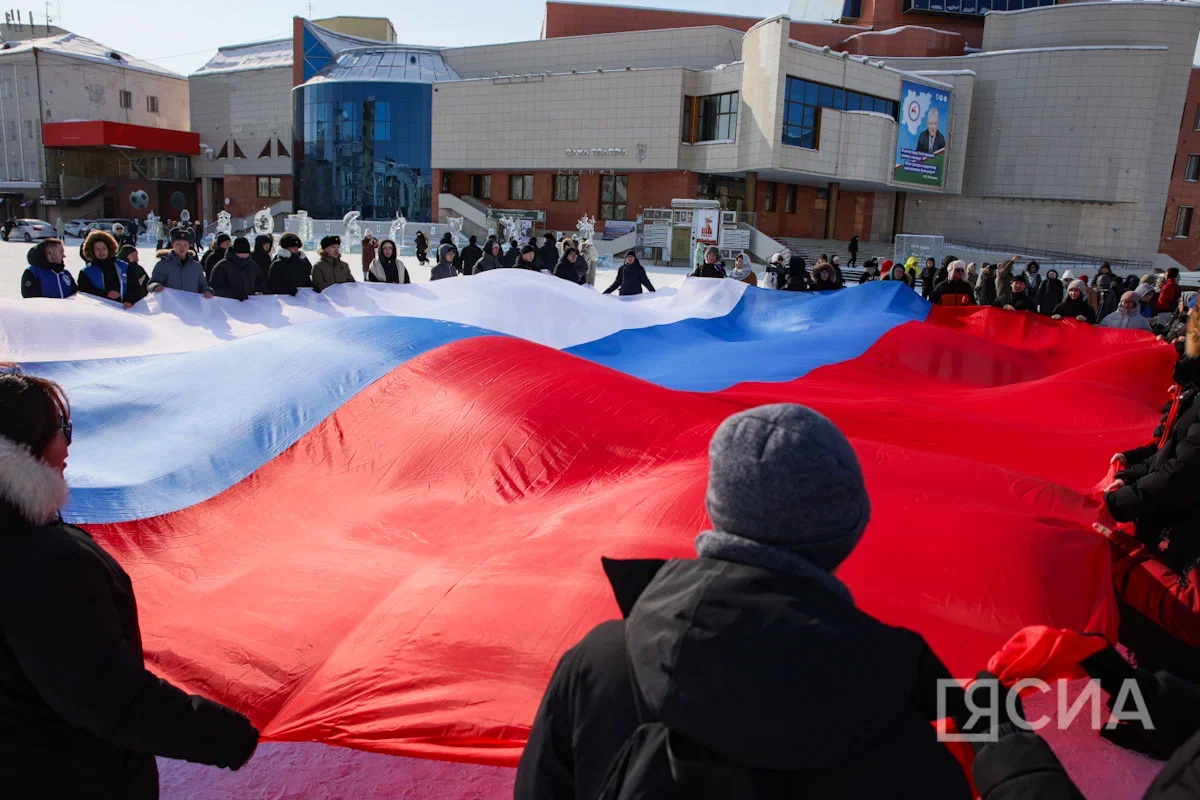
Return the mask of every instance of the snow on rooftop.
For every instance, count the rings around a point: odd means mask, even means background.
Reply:
[[[202,67],[190,75],[197,76],[284,67],[291,67],[293,63],[293,42],[291,38],[281,39],[221,47],[213,57]]]
[[[183,79],[183,76],[149,62],[112,49],[100,43],[73,33],[67,33],[61,35],[37,39],[0,43],[0,54],[30,52],[36,50],[69,58],[107,64],[113,66]]]
[[[953,36],[961,38],[962,34],[958,33],[926,26],[912,25],[906,25],[879,31],[874,30],[866,31],[854,35],[848,38],[856,38],[866,35],[875,35],[879,36],[894,35],[908,30],[929,31],[948,36]]]

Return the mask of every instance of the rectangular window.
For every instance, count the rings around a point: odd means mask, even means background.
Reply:
[[[4,98],[11,98],[13,90],[11,80],[5,79],[0,81],[0,94],[2,94]]]
[[[699,111],[695,142],[717,141],[732,141],[736,137],[739,96],[737,92],[695,98]]]
[[[29,139],[34,139],[34,125],[32,120],[24,120],[25,133],[25,137]]]
[[[684,99],[681,129],[681,142],[686,143],[690,143],[694,142],[693,129],[694,97],[685,95]],[[1200,111],[1198,111],[1198,120],[1200,120]]]
[[[119,104],[121,109],[132,109],[132,92],[122,90],[119,93]]]
[[[1187,238],[1189,234],[1193,211],[1192,207],[1181,206],[1178,210],[1175,228],[1175,237],[1180,238]]]
[[[776,184],[773,182],[765,182],[765,192],[764,211],[773,213],[776,209]]]
[[[797,191],[797,186],[793,184],[788,184],[787,187],[785,199],[785,213],[795,213],[796,209]]]
[[[1200,131],[1200,104],[1197,105],[1196,115],[1194,123],[1194,130]]]
[[[606,175],[602,177],[601,190],[601,220],[626,220],[627,213],[628,176]]]
[[[158,97],[154,96],[147,96],[146,98],[147,112],[157,114],[159,111]]]
[[[1186,167],[1185,180],[1191,182],[1200,181],[1200,155],[1193,154],[1188,156]]]
[[[899,106],[898,101],[787,76],[783,129],[783,144],[819,150],[820,109],[829,108],[844,111],[868,111],[885,114],[896,120]]]
[[[16,141],[18,137],[18,131],[17,122],[13,120],[6,121],[6,127],[9,140]]]
[[[533,175],[510,175],[509,200],[533,200]]]
[[[281,197],[281,191],[282,179],[278,177],[270,178],[269,186],[270,196],[272,198],[277,198]]]
[[[555,176],[554,185],[553,200],[557,202],[572,202],[578,200],[578,196],[579,180],[578,176]]]
[[[268,177],[257,177],[257,196],[260,198],[266,198],[270,196],[270,188],[269,184],[270,180]]]
[[[21,94],[26,97],[31,96],[30,82],[28,78],[22,77],[20,80],[20,84]]]
[[[441,193],[449,193],[451,190],[451,173],[443,172],[441,178]]]

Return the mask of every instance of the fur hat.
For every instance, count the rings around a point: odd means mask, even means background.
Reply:
[[[303,243],[298,235],[294,233],[284,233],[280,240],[280,247],[285,249],[291,247],[303,247]]]
[[[82,246],[82,253],[85,260],[91,263],[95,258],[94,251],[94,247],[97,242],[103,242],[106,246],[108,250],[108,257],[116,257],[119,248],[116,240],[112,235],[105,231],[97,229],[89,232]]]
[[[336,245],[340,246],[341,242],[339,237],[335,235],[330,235],[322,238],[320,242],[320,248],[323,250],[331,246]]]

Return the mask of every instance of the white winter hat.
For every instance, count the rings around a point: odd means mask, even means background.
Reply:
[[[1068,293],[1073,290],[1079,290],[1082,296],[1086,296],[1087,290],[1086,284],[1080,280],[1073,280],[1068,286]]]

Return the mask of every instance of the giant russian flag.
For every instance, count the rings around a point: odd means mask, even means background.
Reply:
[[[619,614],[600,568],[600,557],[687,557],[706,519],[703,503],[709,438],[722,419],[745,407],[780,401],[802,402],[829,416],[851,439],[863,464],[875,514],[860,546],[839,572],[862,607],[882,619],[919,630],[957,675],[972,676],[1016,630],[1031,624],[1116,633],[1107,543],[1089,529],[1097,511],[1092,493],[1113,452],[1142,443],[1156,422],[1170,377],[1174,351],[1147,336],[991,309],[933,309],[902,284],[883,282],[823,295],[766,291],[729,280],[687,279],[679,289],[620,300],[540,274],[505,269],[475,277],[401,287],[361,284],[239,303],[167,291],[127,312],[92,298],[0,303],[0,356],[63,383],[73,404],[76,441],[70,455],[68,520],[83,525],[120,559],[135,581],[149,663],[169,680],[247,712],[268,739],[327,743],[396,755],[510,766],[517,762],[544,687],[561,653],[597,623]]]

